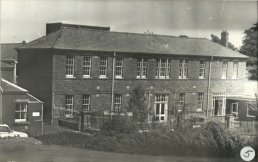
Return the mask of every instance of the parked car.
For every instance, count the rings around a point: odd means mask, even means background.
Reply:
[[[27,138],[28,136],[28,134],[21,132],[15,131],[9,128],[10,127],[6,124],[0,124],[0,138],[13,137],[18,137]]]

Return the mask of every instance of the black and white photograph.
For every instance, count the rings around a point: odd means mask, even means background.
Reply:
[[[123,0],[0,0],[0,162],[246,162],[258,162],[258,73],[257,69],[258,59],[258,0],[133,0],[129,1]]]

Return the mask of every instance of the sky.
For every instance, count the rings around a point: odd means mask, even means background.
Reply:
[[[133,0],[129,1],[121,0],[94,0],[6,0],[0,0],[0,4],[1,8],[0,12],[1,18],[0,30],[1,34],[0,43],[18,43],[24,40],[29,42],[45,35],[46,27],[46,23],[61,22],[84,25],[105,26],[110,26],[112,31],[143,33],[149,31],[155,34],[161,34],[177,36],[182,35],[186,35],[192,37],[198,37],[211,39],[210,35],[214,34],[220,37],[220,33],[224,30],[229,31],[229,41],[237,47],[241,46],[244,35],[244,31],[252,26],[257,20],[257,1],[251,0],[247,1],[225,0],[148,0]]]

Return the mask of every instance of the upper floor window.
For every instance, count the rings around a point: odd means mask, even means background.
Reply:
[[[156,70],[156,78],[160,78],[162,79],[166,78],[170,78],[170,59],[157,59]]]
[[[15,122],[26,122],[27,120],[27,111],[28,103],[26,102],[18,102],[16,103],[15,112]]]
[[[122,78],[123,68],[123,59],[121,58],[116,58],[115,69],[115,78]]]
[[[66,61],[66,77],[74,77],[74,57],[72,56],[67,56]]]
[[[198,105],[197,109],[198,107],[197,111],[202,111],[203,109],[204,93],[198,93]]]
[[[222,79],[226,79],[227,77],[227,73],[228,69],[227,71],[228,67],[228,62],[226,62],[224,61],[222,65]]]
[[[238,78],[238,62],[233,62],[233,73],[232,78],[234,79]]]
[[[90,77],[91,69],[91,57],[87,56],[84,56],[83,65],[83,77]]]
[[[90,95],[83,95],[82,106],[83,111],[90,111]]]
[[[147,59],[138,59],[137,62],[137,78],[146,78],[147,72]]]
[[[122,95],[120,94],[115,94],[114,99],[114,112],[120,112],[121,111],[122,99]]]
[[[205,61],[200,61],[200,65],[199,74],[199,78],[201,79],[205,78]]]
[[[179,79],[186,79],[188,76],[188,61],[186,60],[180,60],[179,65]]]
[[[100,60],[100,78],[106,78],[107,76],[107,58],[105,57],[101,57]]]
[[[66,95],[65,98],[65,115],[66,117],[73,116],[73,109],[74,97],[71,95]]]

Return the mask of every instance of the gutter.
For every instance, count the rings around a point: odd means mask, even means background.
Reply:
[[[114,84],[115,78],[115,64],[116,52],[114,52],[113,59],[112,74],[112,80],[111,95],[111,101],[110,116],[111,120],[112,118],[112,114],[114,102],[114,86],[115,82]]]
[[[213,57],[214,56],[212,56],[209,62],[209,66],[208,79],[207,94],[207,101],[206,114],[206,118],[208,118],[209,109],[210,101],[210,87],[211,73],[211,68]]]

